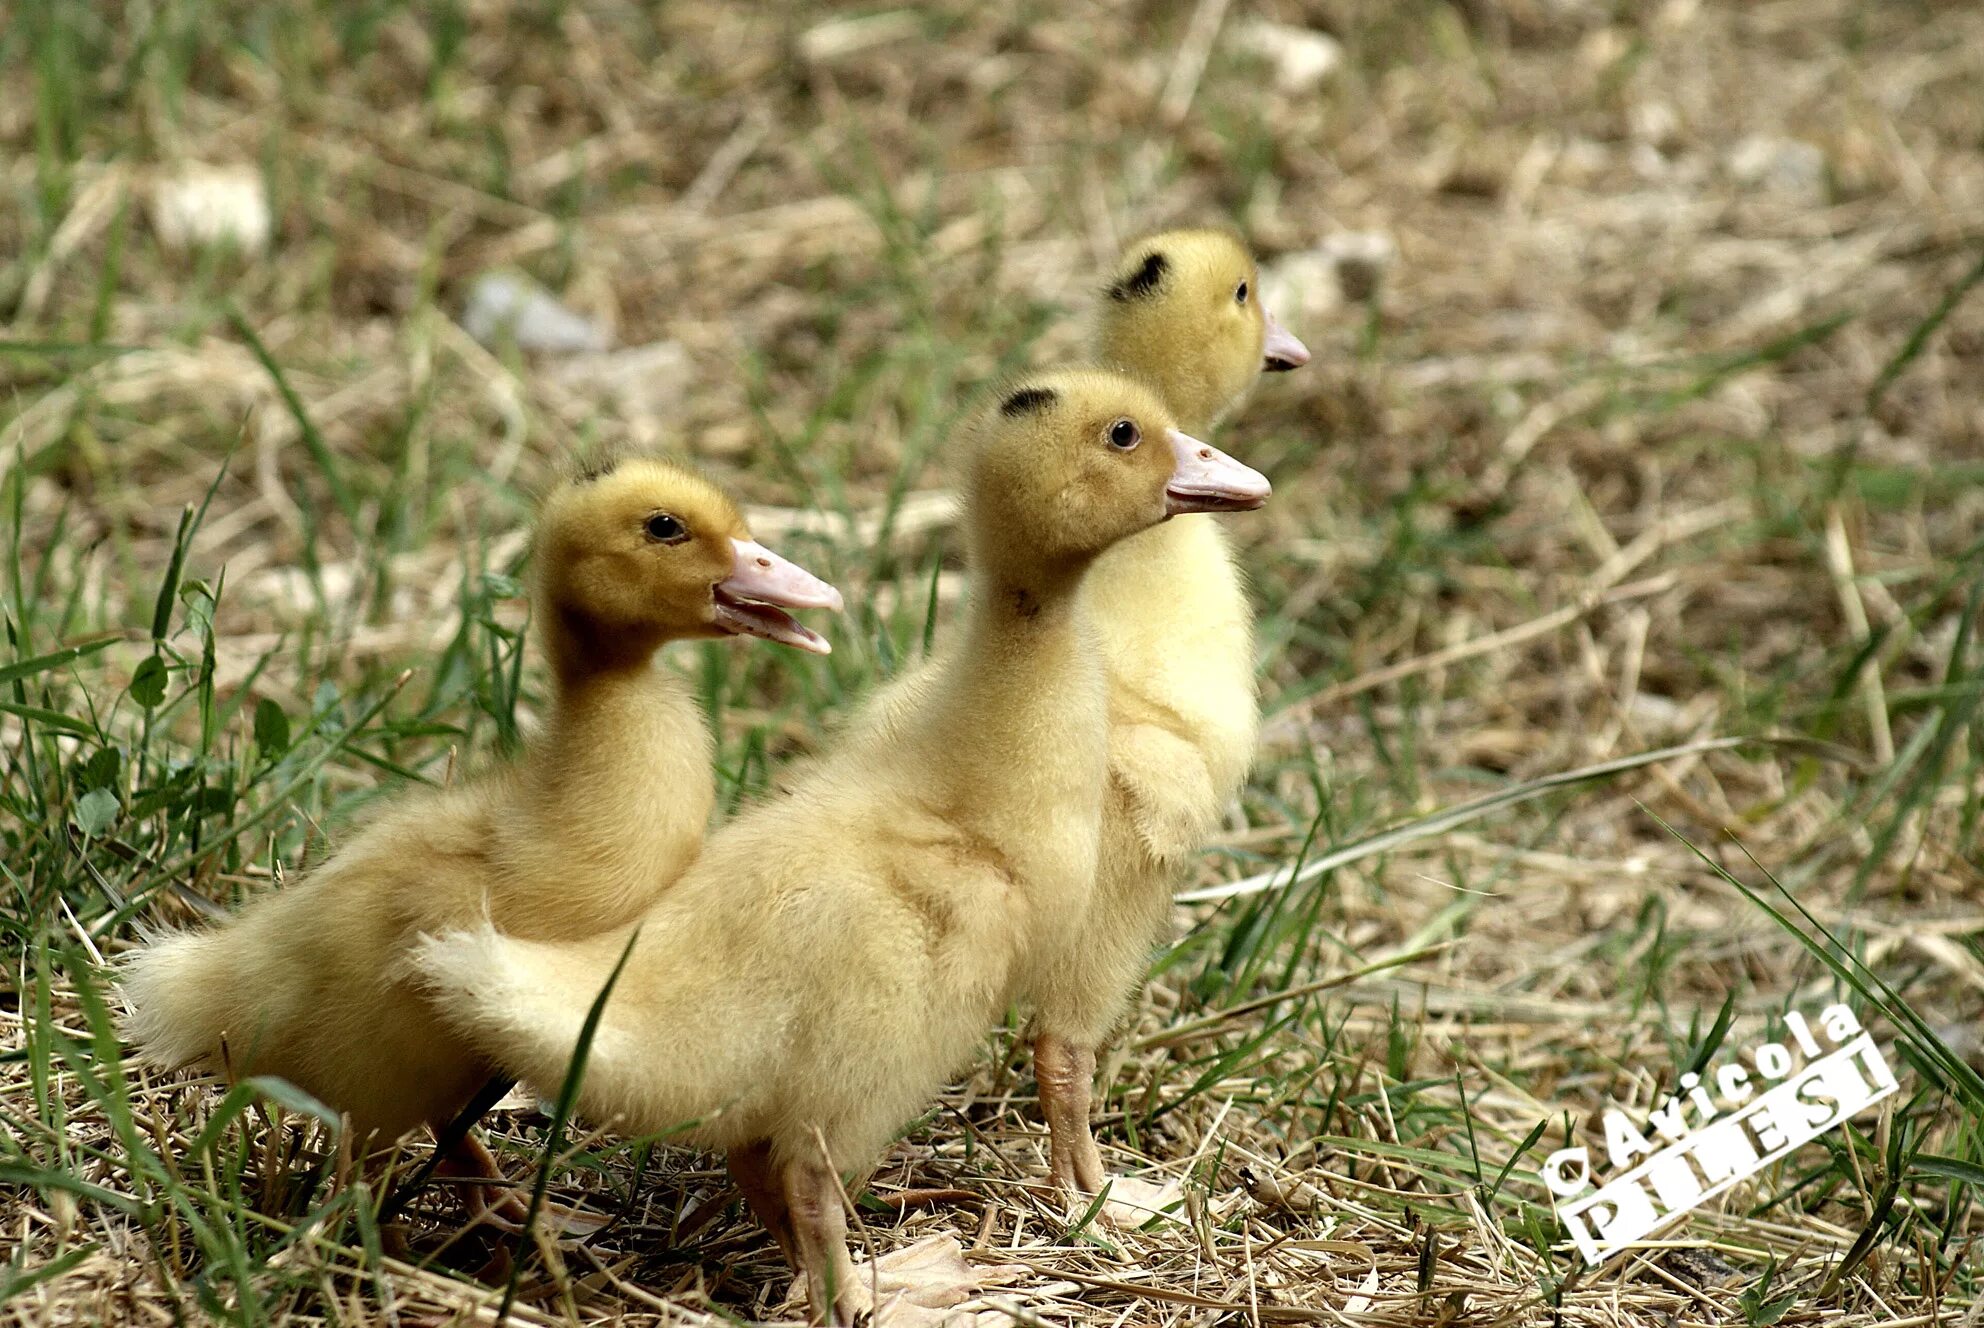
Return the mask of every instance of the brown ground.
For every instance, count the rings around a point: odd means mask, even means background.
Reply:
[[[214,586],[215,693],[274,699],[298,726],[327,682],[357,715],[403,667],[419,670],[366,759],[339,749],[248,834],[207,838],[175,880],[216,899],[298,864],[307,819],[336,821],[395,764],[431,773],[490,748],[486,656],[443,649],[521,618],[507,587],[534,484],[597,442],[687,450],[760,505],[758,532],[849,591],[831,664],[721,654],[727,760],[746,775],[818,741],[847,701],[915,639],[947,523],[941,439],[961,400],[1001,368],[1074,352],[1080,306],[1122,239],[1177,220],[1231,219],[1268,262],[1268,289],[1317,361],[1265,385],[1222,442],[1276,479],[1271,511],[1237,525],[1258,578],[1270,726],[1257,781],[1202,886],[1286,866],[1321,813],[1317,851],[1549,773],[1720,735],[1793,735],[1833,746],[1704,751],[1524,804],[1251,902],[1180,910],[1181,947],[1124,1044],[1103,1132],[1114,1166],[1189,1176],[1189,1227],[1082,1231],[1034,1181],[1045,1151],[1011,1033],[877,1171],[875,1193],[956,1188],[966,1197],[862,1215],[878,1250],[951,1231],[991,1262],[1023,1262],[996,1321],[1632,1324],[1975,1324],[1975,1194],[1889,1150],[1984,1164],[1984,1124],[1895,1051],[1903,1096],[1674,1228],[1674,1242],[1574,1276],[1535,1166],[1613,1101],[1644,1120],[1731,992],[1737,1021],[1716,1064],[1763,1038],[1770,1013],[1836,1000],[1829,971],[1684,843],[1756,886],[1770,870],[1956,1053],[1977,1063],[1984,984],[1974,612],[1984,492],[1984,11],[1965,3],[1428,3],[951,5],[883,13],[692,4],[181,5],[114,16],[65,0],[0,37],[0,340],[137,346],[132,354],[0,353],[0,468],[22,500],[7,607],[40,653],[106,628],[127,640],[13,699],[75,717],[113,701],[147,653],[153,602],[179,520],[238,441],[185,567]],[[333,1193],[298,1179],[324,1137],[250,1113],[203,1156],[188,1151],[220,1095],[136,1077],[129,1112],[90,1091],[87,1021],[63,947],[113,954],[135,936],[104,890],[150,890],[185,847],[155,808],[95,841],[59,832],[81,784],[47,783],[110,739],[65,737],[5,715],[9,1024],[28,1053],[0,1066],[3,1312],[19,1322],[488,1322],[498,1295],[465,1279],[490,1252],[481,1236],[418,1272],[340,1217],[287,1244],[278,1225]],[[658,1152],[639,1180],[624,1149],[562,1171],[554,1192],[628,1221],[522,1274],[517,1321],[652,1322],[779,1313],[787,1277],[707,1161]],[[675,341],[613,387],[596,361],[487,352],[458,323],[471,280],[499,265],[525,270],[631,347]],[[260,257],[173,252],[150,200],[188,162],[246,165],[267,185],[275,235]],[[1318,88],[1285,92],[1244,43],[1261,16],[1335,34],[1346,58]],[[1436,952],[1313,998],[1260,998],[1431,946]],[[521,1175],[546,1124],[527,1109],[497,1119]],[[278,363],[322,444],[314,448],[228,307]],[[153,740],[161,759],[206,749],[186,709]],[[1377,271],[1332,257],[1366,234],[1396,249]],[[429,1253],[450,1214],[437,1203],[412,1234]],[[128,746],[141,727],[128,702],[102,729]],[[1495,1174],[1544,1119],[1552,1124],[1501,1185]],[[1874,1215],[1897,1224],[1839,1269]]]

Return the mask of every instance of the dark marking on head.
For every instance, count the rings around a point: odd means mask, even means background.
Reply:
[[[578,459],[572,477],[573,484],[590,484],[612,474],[618,465],[619,457],[611,451],[603,449]]]
[[[1058,401],[1058,394],[1052,389],[1036,387],[1026,387],[1013,392],[1000,405],[1001,415],[1014,418],[1049,409]]]
[[[1013,596],[1015,610],[1019,617],[1029,621],[1038,616],[1042,608],[1040,601],[1025,587],[1014,589]]]
[[[1108,293],[1110,298],[1119,302],[1127,302],[1148,296],[1158,289],[1169,267],[1168,259],[1162,252],[1154,251],[1147,255],[1139,268],[1110,287]]]

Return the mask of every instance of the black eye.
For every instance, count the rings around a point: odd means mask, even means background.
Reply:
[[[1236,303],[1243,305],[1247,302],[1249,291],[1249,283],[1243,280],[1238,286],[1235,292]]]
[[[683,522],[675,516],[665,513],[655,513],[648,517],[644,526],[645,534],[652,540],[666,544],[675,544],[687,539],[689,533]]]
[[[1121,418],[1112,424],[1108,432],[1108,439],[1112,447],[1125,451],[1133,450],[1140,441],[1140,433],[1136,424],[1128,418]]]

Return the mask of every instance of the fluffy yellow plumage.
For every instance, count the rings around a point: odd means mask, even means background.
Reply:
[[[1259,725],[1251,610],[1225,534],[1212,515],[1187,515],[1129,538],[1100,558],[1086,590],[1106,660],[1109,692],[1109,774],[1093,909],[1077,928],[1051,936],[1029,955],[1017,994],[1036,1009],[1036,1067],[1057,1181],[1090,1193],[1102,1185],[1104,1171],[1087,1121],[1096,1047],[1121,1018],[1164,925],[1178,874],[1215,828],[1251,764]],[[1237,239],[1222,230],[1187,230],[1155,234],[1128,247],[1100,300],[1094,337],[1099,358],[1152,386],[1190,432],[1209,432],[1250,390],[1262,371],[1299,367],[1309,354],[1263,307],[1254,259]]]
[[[1109,544],[1211,500],[1190,485],[1258,506],[1266,481],[1174,431],[1170,414],[1149,390],[1117,374],[1071,371],[1027,378],[978,415],[968,447],[965,490],[974,590],[962,639],[916,697],[876,727],[855,733],[796,778],[788,794],[750,810],[715,834],[694,866],[649,909],[591,1048],[580,1105],[593,1121],[727,1150],[747,1196],[808,1280],[818,1315],[853,1309],[836,1170],[864,1166],[973,1052],[1005,1002],[1022,957],[1084,916],[1094,876],[1106,757],[1106,712],[1101,652],[1078,588],[1089,565]],[[626,930],[570,945],[517,940],[488,927],[433,939],[417,955],[443,1010],[503,1067],[542,1087],[561,1081],[587,1011],[630,938]]]
[[[535,553],[535,630],[556,682],[546,727],[518,762],[454,789],[410,792],[374,819],[323,865],[210,930],[161,937],[128,959],[121,974],[129,1032],[145,1058],[164,1067],[192,1064],[233,1077],[276,1074],[349,1116],[356,1137],[384,1145],[417,1125],[448,1120],[492,1073],[489,1062],[442,1022],[405,973],[406,952],[418,934],[487,921],[511,934],[542,939],[584,936],[628,921],[685,868],[700,846],[713,801],[710,738],[695,696],[651,657],[667,640],[745,632],[822,650],[825,646],[770,603],[838,605],[833,590],[751,542],[740,514],[724,493],[692,473],[657,461],[627,460],[609,472],[563,483],[544,503]]]
[[[1168,916],[1171,893],[1181,869],[1209,836],[1252,761],[1258,727],[1251,610],[1226,537],[1213,515],[1191,513],[1135,534],[1099,557],[1083,590],[1105,661],[1109,705],[1108,771],[1093,903],[1076,924],[1046,931],[1016,966],[1012,996],[1036,1012],[1035,1058],[1057,1181],[1092,1194],[1104,1179],[1088,1119],[1096,1048],[1120,1020]],[[1154,389],[1188,432],[1208,431],[1244,398],[1263,371],[1299,368],[1309,354],[1261,305],[1256,265],[1242,243],[1224,230],[1182,230],[1156,234],[1128,246],[1101,295],[1093,337],[1099,359]],[[922,698],[958,644],[953,638],[931,660],[878,690],[848,724],[851,735],[886,733]]]

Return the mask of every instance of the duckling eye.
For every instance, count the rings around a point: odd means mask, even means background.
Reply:
[[[1128,451],[1134,449],[1140,441],[1140,432],[1136,424],[1128,418],[1120,418],[1112,424],[1108,432],[1108,439],[1111,446],[1122,451]]]
[[[1247,301],[1249,292],[1249,282],[1242,280],[1235,291],[1236,304],[1245,305]]]
[[[650,539],[663,544],[677,544],[689,538],[689,531],[681,520],[669,513],[654,513],[648,517],[644,525],[645,533]]]

